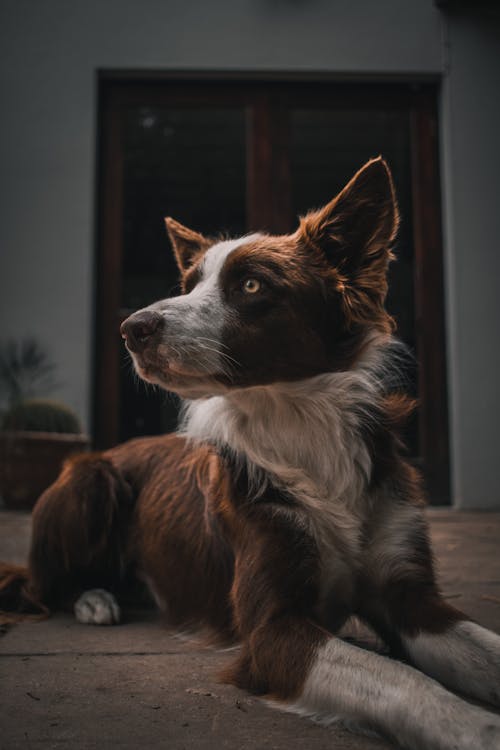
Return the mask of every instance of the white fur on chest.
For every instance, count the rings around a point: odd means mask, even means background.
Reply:
[[[316,494],[339,500],[352,501],[357,493],[360,477],[368,478],[371,471],[371,462],[364,443],[359,436],[362,404],[374,399],[374,388],[362,374],[353,372],[321,375],[306,380],[238,390],[231,394],[192,402],[186,408],[183,431],[188,437],[221,445],[227,445],[276,477],[296,495],[300,495],[303,487]]]
[[[235,451],[246,456],[250,468],[254,464],[269,473],[277,484],[287,489],[298,501],[304,512],[303,517],[317,541],[325,569],[330,567],[328,562],[331,554],[338,558],[339,540],[353,565],[358,554],[361,528],[368,511],[367,489],[372,469],[370,456],[360,430],[364,416],[363,410],[377,399],[377,384],[366,369],[360,369],[345,372],[323,374],[306,380],[238,390],[228,395],[193,401],[186,406],[183,433],[190,438],[221,446],[228,445]]]

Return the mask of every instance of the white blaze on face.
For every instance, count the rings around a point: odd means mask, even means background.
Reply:
[[[181,361],[185,357],[196,361],[203,371],[209,374],[224,372],[228,360],[225,354],[222,339],[222,332],[232,315],[231,309],[224,300],[220,280],[222,268],[230,254],[247,241],[254,239],[259,235],[220,242],[209,248],[201,264],[201,279],[190,293],[163,301],[152,307],[162,313],[166,322],[166,347],[171,349],[171,353]]]

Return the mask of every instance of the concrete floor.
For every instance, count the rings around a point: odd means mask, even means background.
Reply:
[[[297,717],[273,710],[257,699],[216,681],[216,673],[232,656],[168,634],[153,613],[130,613],[126,623],[115,628],[97,628],[79,625],[68,616],[58,615],[44,622],[16,625],[0,641],[0,750],[43,748],[71,748],[77,750],[157,748],[214,750],[222,747],[246,750],[302,748],[306,750],[378,750],[390,747],[384,741],[352,735],[340,727],[324,728]],[[500,514],[461,513],[450,511],[429,511],[442,589],[452,602],[486,626],[500,632]],[[29,516],[0,511],[0,559],[21,562],[25,559],[29,537]]]

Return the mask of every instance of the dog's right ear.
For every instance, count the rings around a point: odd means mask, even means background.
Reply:
[[[199,233],[184,226],[170,217],[165,217],[165,223],[167,232],[173,247],[177,263],[180,271],[183,275],[193,263],[196,257],[206,251],[211,244],[209,240]]]

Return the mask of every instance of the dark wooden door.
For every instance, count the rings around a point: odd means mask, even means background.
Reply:
[[[409,385],[422,402],[417,417],[408,429],[407,440],[413,460],[422,465],[432,499],[439,503],[448,502],[448,450],[438,169],[437,164],[435,91],[432,86],[387,85],[253,80],[228,81],[183,79],[130,80],[103,75],[100,82],[99,221],[97,257],[96,358],[94,434],[97,446],[104,447],[136,435],[174,430],[179,406],[175,397],[146,387],[135,379],[118,333],[119,322],[132,311],[177,291],[177,272],[164,230],[163,217],[169,215],[206,234],[223,231],[235,236],[255,229],[286,233],[296,226],[297,216],[328,201],[368,158],[382,153],[393,170],[403,219],[396,252],[399,261],[392,265],[388,308],[398,321],[400,335],[416,355],[418,367],[408,369]]]

